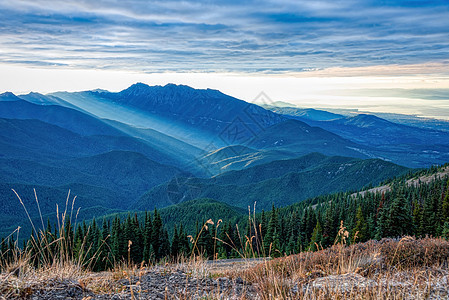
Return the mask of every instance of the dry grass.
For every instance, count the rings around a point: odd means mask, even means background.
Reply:
[[[448,266],[449,250],[449,242],[441,239],[428,238],[417,240],[410,237],[405,237],[400,240],[386,239],[357,244],[346,247],[343,243],[339,243],[330,248],[315,252],[307,252],[267,261],[249,270],[228,272],[228,276],[240,276],[246,280],[257,285],[262,299],[425,299],[429,298],[449,299],[449,270]]]
[[[260,299],[448,299],[449,269],[448,271],[449,242],[441,239],[428,238],[417,240],[410,237],[405,237],[400,240],[386,239],[347,246],[341,241],[330,248],[314,252],[307,252],[271,260],[258,260],[258,265],[241,270],[237,269],[241,264],[231,264],[219,270],[219,275],[213,276],[218,271],[211,268],[212,264],[204,260],[202,256],[181,257],[174,261],[165,261],[154,267],[160,272],[170,275],[175,270],[182,270],[189,276],[200,278],[223,276],[234,278],[240,277],[257,288]],[[139,286],[140,278],[150,270],[146,266],[131,266],[125,263],[116,266],[114,270],[108,272],[94,273],[86,271],[77,264],[58,261],[54,261],[49,267],[36,269],[27,264],[26,257],[17,256],[18,260],[8,266],[0,276],[0,293],[3,297],[21,299],[29,296],[37,289],[55,289],[55,284],[79,287],[97,294],[119,294],[138,295],[141,291]],[[207,299],[223,299],[223,294],[214,290]],[[167,294],[167,299],[190,299],[179,294],[173,295]],[[123,284],[123,280],[137,284]],[[245,265],[245,258],[240,262]]]

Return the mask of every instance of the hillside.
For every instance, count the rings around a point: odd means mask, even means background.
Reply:
[[[343,115],[330,112],[324,110],[320,110],[309,108],[299,108],[291,106],[281,106],[276,104],[278,103],[273,103],[273,105],[262,105],[262,107],[279,114],[286,115],[293,117],[297,117],[299,120],[304,119],[315,121],[326,121],[338,119],[345,117]]]
[[[330,132],[317,127],[312,127],[303,122],[296,120],[288,120],[270,127],[262,132],[252,141],[251,146],[256,148],[281,150],[296,153],[298,156],[313,152],[319,152],[328,155],[334,155],[364,158],[370,157],[354,149],[358,147],[363,148],[363,147]]]
[[[111,135],[115,136],[124,134],[118,130],[106,124],[102,121],[94,117],[76,110],[57,105],[37,105],[18,99],[17,101],[0,101],[0,118],[15,119],[34,119],[63,128],[84,136],[95,135]]]
[[[115,150],[130,151],[142,153],[150,159],[164,163],[169,163],[174,160],[163,152],[149,146],[145,141],[128,136],[108,136],[104,135],[82,136],[66,129],[48,123],[33,119],[19,120],[21,119],[8,119],[0,118],[0,141],[4,146],[3,158],[17,158],[21,159],[34,160],[38,162],[49,161],[59,161],[65,159],[80,157],[99,154]]]
[[[135,142],[147,144],[151,148],[153,153],[143,150],[145,155],[171,165],[190,171],[200,176],[204,174],[201,169],[189,164],[199,155],[201,150],[181,141],[151,129],[145,129],[133,127],[119,122],[97,118],[97,117],[80,109],[75,109],[73,105],[65,105],[64,101],[56,97],[37,94],[29,94],[22,97],[29,99],[39,104],[34,104],[23,100],[12,94],[8,94],[9,100],[0,101],[0,118],[24,120],[39,120],[47,124],[55,125],[61,128],[66,129],[73,133],[93,139],[104,139],[105,136],[112,137],[122,137],[121,139],[115,138],[114,146],[105,151],[116,149],[136,151],[143,151],[137,147],[121,148],[117,147],[122,140],[130,141],[136,138]],[[80,156],[85,155],[85,153],[79,153]],[[93,146],[88,144],[88,148]],[[97,153],[101,153],[100,149]]]
[[[423,175],[419,175],[405,181],[406,186],[418,186],[422,184],[427,184],[433,180],[443,178],[449,175],[449,167],[443,167],[442,169],[435,173],[428,175],[427,174]],[[364,196],[368,193],[376,194],[381,193],[390,192],[392,188],[392,183],[380,186],[365,190],[352,194],[353,197],[360,195],[360,196]]]
[[[214,178],[213,182],[217,184],[231,184],[244,185],[258,182],[273,178],[277,178],[292,172],[302,172],[315,170],[321,167],[337,164],[343,165],[352,163],[356,160],[352,158],[344,157],[329,157],[319,153],[312,153],[301,157],[292,159],[278,160],[248,168],[240,172],[236,171],[232,171],[219,175]]]
[[[296,154],[288,151],[270,150],[258,150],[239,145],[235,145],[233,146],[229,146],[207,152],[197,158],[198,163],[207,170],[208,170],[211,175],[217,175],[232,170],[239,170],[277,160],[293,158],[297,156]]]
[[[228,204],[211,199],[205,199],[203,198],[182,202],[178,204],[164,208],[159,210],[162,220],[166,225],[169,232],[172,232],[175,224],[183,224],[184,230],[187,232],[191,233],[195,232],[197,224],[201,226],[209,219],[217,221],[221,219],[232,224],[240,223],[238,222],[246,216],[247,218],[248,211],[244,209],[228,205]]]
[[[36,201],[33,189],[35,189],[38,197],[39,204],[45,223],[48,217],[52,223],[56,223],[57,206],[60,214],[65,210],[68,193],[70,189],[71,195],[68,204],[68,210],[70,213],[74,195],[76,197],[73,214],[74,219],[80,207],[80,212],[78,215],[79,220],[90,219],[94,216],[112,213],[121,211],[116,207],[123,207],[120,196],[118,197],[116,191],[91,185],[83,184],[74,184],[57,186],[53,187],[34,184],[10,183],[1,183],[0,184],[0,202],[2,206],[0,213],[0,236],[5,237],[21,226],[21,239],[27,238],[31,233],[31,226],[26,213],[19,200],[13,192],[12,189],[16,190],[23,202],[35,225],[37,225],[41,223],[39,210]]]
[[[60,190],[66,186],[65,193],[72,187],[79,185],[96,187],[99,189],[94,198],[102,199],[102,206],[113,208],[126,208],[139,198],[143,193],[152,187],[167,181],[176,175],[182,174],[178,169],[155,162],[138,153],[126,151],[113,151],[107,153],[86,157],[61,161],[57,163],[41,164],[32,161],[16,159],[0,159],[0,180],[7,189],[13,188],[17,185],[54,187]],[[2,198],[2,206],[13,207],[12,203],[16,203],[15,197]],[[76,196],[83,197],[87,196],[91,197],[95,195],[78,188]],[[88,202],[84,203],[83,208],[98,205],[93,199],[91,204]],[[54,205],[49,212],[45,209],[44,213],[54,212]],[[108,190],[107,195],[103,190]]]
[[[156,207],[162,207],[197,198],[211,198],[237,207],[246,208],[257,202],[257,209],[269,209],[271,205],[284,206],[312,197],[333,192],[359,189],[370,184],[375,185],[388,178],[399,175],[407,171],[408,169],[391,163],[379,160],[364,160],[348,158],[328,158],[318,154],[314,154],[307,157],[293,160],[291,165],[288,160],[277,161],[238,171],[233,171],[211,179],[188,178],[178,177],[165,184],[156,187],[149,191],[137,202],[132,207],[139,210],[152,209]]]

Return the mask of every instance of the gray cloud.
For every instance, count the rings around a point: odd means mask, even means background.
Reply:
[[[139,70],[145,72],[198,70],[203,71],[233,71],[256,72],[300,71],[311,68],[354,67],[393,64],[415,64],[448,59],[449,41],[449,4],[445,1],[337,1],[276,1],[250,1],[243,4],[239,1],[145,1],[141,0],[115,1],[111,0],[87,1],[0,0],[0,61],[36,65],[67,65],[71,67]]]

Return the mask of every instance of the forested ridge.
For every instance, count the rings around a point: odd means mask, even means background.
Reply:
[[[185,231],[186,225],[178,221],[169,232],[162,220],[160,212],[155,209],[152,213],[146,212],[143,218],[135,214],[128,214],[125,219],[117,216],[99,221],[95,219],[89,223],[72,224],[68,218],[58,226],[48,223],[46,229],[32,235],[21,247],[29,251],[36,266],[43,265],[49,258],[60,253],[69,253],[72,259],[82,261],[83,265],[96,271],[112,268],[116,264],[123,261],[138,264],[158,261],[164,258],[175,258],[181,255],[188,256],[194,253],[210,258],[227,258],[245,256],[271,256],[275,257],[307,251],[313,251],[334,245],[341,223],[349,231],[348,244],[386,237],[400,237],[406,235],[421,237],[428,236],[449,238],[449,176],[437,176],[438,168],[432,168],[392,180],[390,190],[374,193],[355,194],[341,193],[317,197],[283,208],[272,207],[271,211],[264,211],[256,214],[251,212],[236,224],[227,219],[190,220],[196,223],[191,232]],[[13,254],[19,245],[14,239],[14,234],[1,241],[1,258],[4,262],[12,259]],[[431,180],[413,185],[407,184],[407,179],[428,174],[435,174]],[[214,201],[205,201],[204,206],[213,205]],[[172,221],[177,219],[171,215]]]

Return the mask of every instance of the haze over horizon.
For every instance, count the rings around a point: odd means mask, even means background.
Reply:
[[[136,82],[143,82],[150,85],[183,84],[198,88],[213,88],[235,97],[251,102],[263,91],[274,101],[286,101],[302,107],[358,109],[364,111],[401,113],[449,120],[449,4],[445,1],[316,1],[270,1],[242,3],[222,1],[207,2],[187,1],[144,2],[135,0],[123,1],[16,1],[0,0],[0,92],[10,91],[19,94],[31,92],[79,91],[100,88],[117,92]]]

